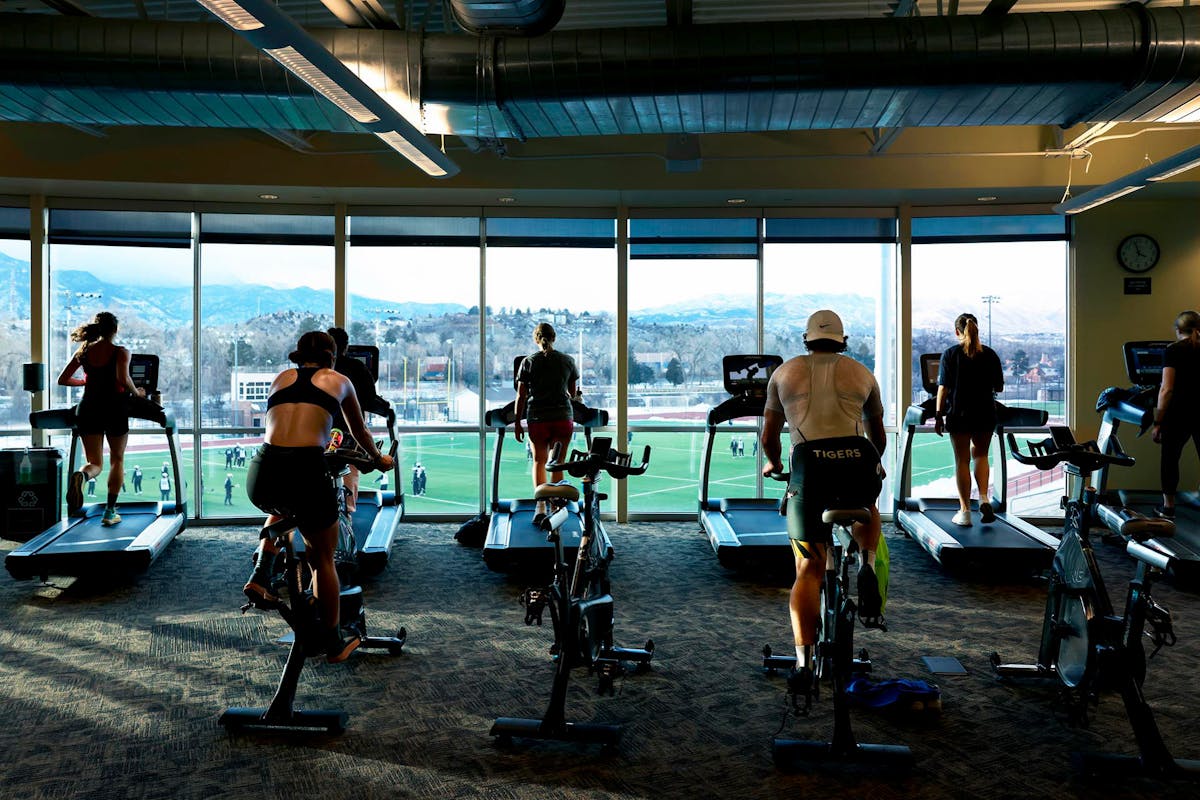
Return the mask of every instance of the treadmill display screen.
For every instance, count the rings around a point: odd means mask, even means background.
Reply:
[[[149,354],[135,354],[130,355],[130,374],[133,381],[136,386],[145,390],[148,395],[157,392],[159,359],[157,355]]]
[[[1155,386],[1161,384],[1166,348],[1170,342],[1166,341],[1138,341],[1124,343],[1125,364],[1128,378],[1132,384],[1140,386]]]
[[[937,382],[940,369],[940,364],[941,354],[939,353],[921,355],[920,359],[922,374],[923,387],[931,396],[937,393]]]
[[[765,394],[769,379],[774,369],[783,363],[782,357],[777,355],[754,354],[752,355],[727,355],[723,359],[724,387],[731,394]]]
[[[377,347],[369,345],[349,345],[346,350],[345,355],[358,360],[366,366],[373,380],[378,381],[379,373],[379,351]]]

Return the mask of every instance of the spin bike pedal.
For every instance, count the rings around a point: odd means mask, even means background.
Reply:
[[[1155,646],[1149,657],[1153,657],[1163,646],[1174,646],[1178,640],[1173,629],[1173,623],[1170,610],[1151,599],[1147,597],[1144,613],[1146,622],[1153,633],[1147,634],[1152,640]]]
[[[526,609],[524,620],[525,624],[541,626],[544,609],[548,605],[550,592],[545,589],[528,588],[521,596],[521,603]]]

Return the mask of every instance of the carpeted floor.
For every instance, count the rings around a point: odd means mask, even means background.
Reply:
[[[1106,696],[1087,731],[1068,727],[1052,689],[997,683],[987,661],[993,650],[1016,662],[1035,657],[1043,603],[1042,586],[969,584],[943,576],[915,544],[889,528],[893,570],[888,633],[860,630],[856,643],[869,649],[878,675],[933,679],[944,689],[942,715],[899,720],[857,711],[853,719],[860,741],[910,744],[918,765],[908,777],[849,769],[785,774],[773,767],[769,742],[784,720],[783,678],[762,675],[758,655],[765,642],[787,652],[786,589],[731,575],[720,567],[693,523],[609,525],[618,556],[613,566],[618,642],[638,647],[649,637],[657,643],[653,672],[624,680],[616,697],[595,697],[592,682],[579,672],[568,701],[568,717],[626,722],[625,740],[614,754],[558,743],[520,743],[500,749],[487,734],[495,716],[540,716],[549,693],[549,630],[525,627],[517,597],[523,585],[487,570],[478,553],[453,541],[454,526],[404,524],[386,572],[367,583],[368,618],[375,632],[407,626],[410,640],[402,656],[357,655],[341,666],[310,661],[301,679],[300,706],[345,708],[351,715],[349,731],[337,738],[228,737],[216,721],[225,706],[265,704],[272,693],[287,651],[273,640],[287,630],[277,615],[237,613],[254,533],[248,528],[186,529],[140,582],[111,589],[0,580],[0,798],[135,798],[274,800],[278,798],[682,798],[867,797],[871,798],[1198,797],[1195,787],[1138,780],[1089,784],[1071,778],[1067,754],[1078,749],[1134,750],[1119,699]],[[1164,585],[1154,595],[1174,611],[1181,643],[1152,660],[1146,690],[1175,755],[1200,757],[1195,666],[1200,656],[1200,598]],[[832,725],[827,698],[809,720],[786,719],[787,732],[824,738]],[[1130,571],[1117,547],[1099,548],[1115,595]],[[968,674],[932,677],[921,656],[958,658]]]

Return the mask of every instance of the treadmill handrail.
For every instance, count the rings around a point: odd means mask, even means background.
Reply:
[[[765,412],[766,395],[754,394],[741,394],[728,398],[709,410],[706,419],[706,426],[711,429],[723,422],[742,417],[763,417]]]

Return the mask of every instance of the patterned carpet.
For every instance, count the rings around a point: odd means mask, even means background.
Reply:
[[[1105,697],[1086,731],[1068,727],[1052,689],[998,683],[990,674],[989,653],[1024,662],[1035,656],[1043,599],[1041,587],[969,584],[946,578],[915,544],[889,528],[893,571],[888,633],[862,631],[856,643],[870,649],[877,675],[934,679],[945,692],[942,715],[908,720],[855,711],[859,741],[910,744],[918,765],[907,777],[848,769],[786,774],[773,767],[769,741],[784,720],[783,679],[761,674],[758,655],[765,642],[787,652],[786,589],[724,572],[693,523],[609,525],[618,556],[613,566],[619,643],[639,647],[648,636],[657,643],[653,671],[620,682],[617,697],[595,697],[592,681],[578,672],[568,700],[568,718],[626,722],[625,739],[614,754],[559,743],[520,743],[501,749],[486,734],[495,716],[541,716],[553,670],[546,653],[551,631],[523,626],[518,583],[488,571],[477,552],[451,538],[456,526],[405,524],[385,573],[367,583],[368,619],[378,633],[406,625],[410,640],[402,656],[357,655],[341,666],[310,661],[301,679],[299,706],[345,708],[351,715],[349,731],[337,738],[228,737],[216,720],[226,706],[264,704],[271,696],[287,651],[273,641],[287,629],[277,615],[237,613],[255,532],[247,528],[193,528],[185,531],[139,583],[110,588],[0,580],[0,798],[156,798],[422,798],[772,798],[791,797],[922,798],[1197,797],[1194,787],[1133,780],[1094,786],[1071,778],[1067,753],[1077,749],[1134,750],[1118,699]],[[1152,661],[1146,687],[1165,735],[1176,755],[1200,757],[1195,665],[1200,659],[1200,598],[1163,585],[1155,596],[1174,611],[1181,643]],[[826,698],[808,720],[786,720],[787,732],[824,738],[832,725]],[[1099,549],[1115,594],[1129,571],[1116,547]],[[921,656],[958,658],[968,674],[933,677]]]

